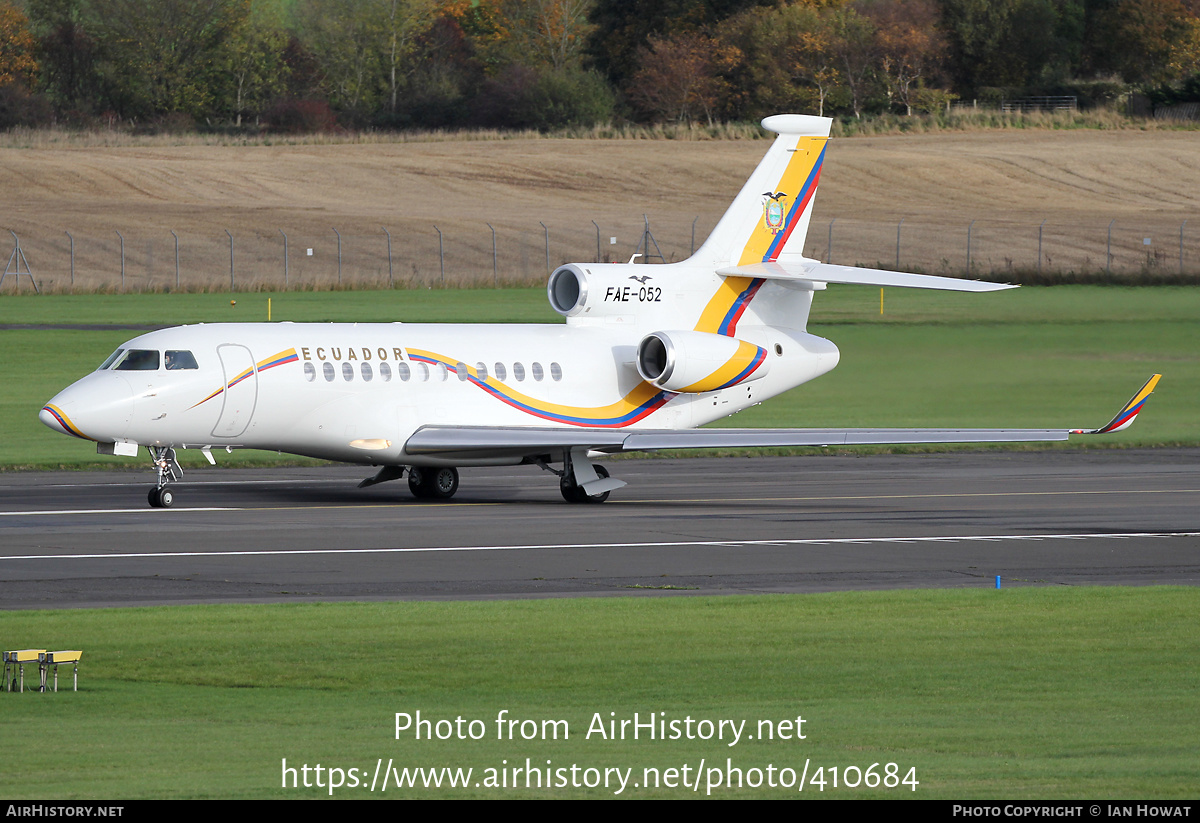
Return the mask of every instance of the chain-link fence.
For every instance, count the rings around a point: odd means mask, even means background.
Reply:
[[[539,284],[553,268],[565,262],[625,261],[638,252],[648,264],[686,259],[713,227],[674,214],[660,220],[648,215],[614,224],[567,225],[548,220],[524,229],[454,222],[422,229],[381,227],[376,234],[228,228],[219,234],[117,230],[101,236],[63,232],[13,234],[0,287],[3,291],[238,291],[348,287],[448,287]],[[966,218],[952,226],[908,218],[889,222],[840,218],[813,220],[804,250],[808,256],[828,262],[946,275],[1030,282],[1105,277],[1132,283],[1195,277],[1200,271],[1200,219],[1189,234],[1187,220],[1098,221],[1092,224]]]

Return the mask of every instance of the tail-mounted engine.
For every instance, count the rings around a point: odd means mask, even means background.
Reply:
[[[769,367],[766,350],[754,344],[726,336],[696,331],[669,331],[651,333],[641,340],[637,352],[637,368],[642,378],[658,388],[673,392],[694,393],[713,391],[761,378],[768,372]]]
[[[548,282],[548,299],[554,310],[564,317],[602,317],[620,315],[639,314],[641,309],[659,309],[668,298],[662,285],[663,278],[660,267],[632,264],[572,264],[562,265],[552,273]]]

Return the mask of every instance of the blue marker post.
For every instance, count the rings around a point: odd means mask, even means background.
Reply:
[[[1001,589],[1001,576],[996,574],[995,581],[995,587],[997,590]]]

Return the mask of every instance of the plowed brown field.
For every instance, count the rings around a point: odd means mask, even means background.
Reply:
[[[289,283],[329,283],[337,277],[337,233],[341,234],[344,278],[387,279],[386,227],[392,237],[395,282],[437,282],[440,277],[438,226],[447,281],[492,280],[492,225],[497,237],[497,274],[505,280],[544,276],[548,229],[551,263],[596,258],[598,223],[601,258],[626,259],[640,240],[644,213],[666,260],[682,257],[701,242],[766,149],[766,141],[519,140],[298,146],[0,149],[0,197],[6,206],[1,226],[17,231],[36,278],[52,288],[65,288],[70,274],[70,235],[75,241],[77,286],[115,285],[121,270],[119,231],[125,242],[125,274],[130,288],[171,286],[176,275],[172,229],[179,235],[182,282],[218,287],[229,282],[229,233],[233,235],[238,287],[284,281],[283,232],[289,236]],[[1036,267],[1039,224],[1045,219],[1042,263],[1054,269],[1103,270],[1108,226],[1113,223],[1113,269],[1178,268],[1180,225],[1190,219],[1194,241],[1185,234],[1185,267],[1200,268],[1200,139],[1195,131],[1004,131],[838,139],[829,150],[806,250],[825,258],[833,219],[833,262],[895,265],[896,227],[902,217],[901,268],[961,272],[966,266],[967,227],[974,219],[972,261],[976,271]]]

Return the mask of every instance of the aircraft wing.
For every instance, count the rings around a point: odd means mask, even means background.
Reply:
[[[574,448],[610,453],[675,449],[743,448],[901,444],[1066,441],[1072,430],[1030,429],[694,429],[680,430],[656,429],[619,430],[583,428],[448,426],[424,426],[414,433],[405,444],[406,454],[463,459],[502,456],[531,456]]]
[[[973,443],[1066,441],[1071,434],[1097,434],[1123,430],[1131,424],[1158,382],[1160,375],[1154,375],[1106,426],[1095,429],[906,429],[901,428],[807,429],[638,429],[534,427],[425,426],[417,430],[404,445],[409,455],[435,456],[443,459],[509,456],[531,457],[568,449],[580,448],[607,453],[676,449],[787,447],[904,444]]]

